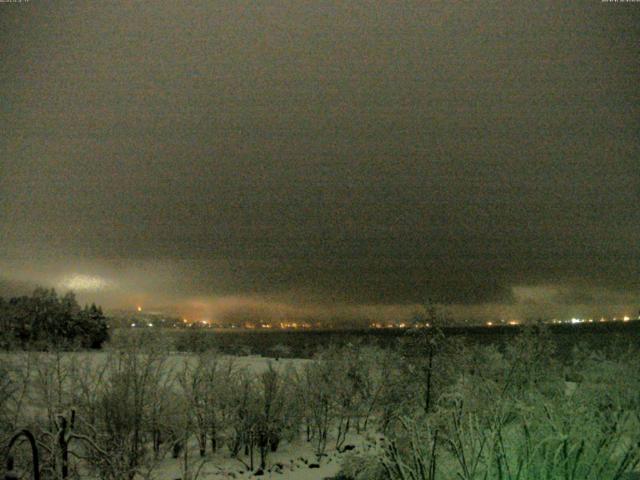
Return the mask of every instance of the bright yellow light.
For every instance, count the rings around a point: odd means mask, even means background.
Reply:
[[[493,322],[489,321],[490,322],[486,322],[487,327],[488,326],[492,326],[493,324]]]
[[[628,316],[624,316],[623,319],[623,321],[628,322],[630,319],[630,317]]]
[[[137,311],[140,312],[142,311],[142,307],[141,306],[137,306]]]

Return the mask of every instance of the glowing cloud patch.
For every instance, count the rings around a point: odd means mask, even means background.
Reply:
[[[77,291],[90,291],[101,290],[109,286],[109,282],[102,277],[89,275],[75,274],[65,278],[61,283],[63,287]]]

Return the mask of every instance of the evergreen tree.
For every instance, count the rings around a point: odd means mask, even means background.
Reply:
[[[0,346],[7,348],[16,344],[24,348],[44,349],[51,345],[67,347],[75,345],[85,348],[99,348],[108,338],[108,328],[105,316],[101,308],[93,304],[82,309],[79,305],[73,292],[69,292],[61,297],[52,289],[37,288],[30,297],[25,296],[12,298],[7,302],[0,298],[0,324],[3,333]]]

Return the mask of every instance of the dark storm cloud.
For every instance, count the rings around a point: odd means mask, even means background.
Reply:
[[[0,187],[0,266],[23,279],[51,281],[74,274],[110,276],[119,292],[153,292],[167,302],[200,295],[256,295],[323,304],[409,304],[429,299],[462,305],[518,303],[513,286],[575,284],[623,294],[638,293],[640,113],[639,7],[594,2],[485,2],[466,5],[424,2],[213,2],[165,2],[60,4],[0,4],[2,120]]]

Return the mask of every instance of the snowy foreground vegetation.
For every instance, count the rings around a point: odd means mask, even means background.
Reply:
[[[4,447],[14,430],[26,427],[35,433],[41,454],[42,479],[220,479],[224,478],[341,479],[375,480],[578,479],[608,480],[631,478],[640,460],[640,356],[637,348],[618,340],[602,351],[577,346],[568,360],[559,361],[548,333],[532,328],[517,336],[502,352],[495,347],[473,345],[460,338],[448,339],[433,330],[416,332],[402,347],[388,349],[354,345],[327,349],[310,360],[272,360],[255,357],[229,357],[210,351],[189,355],[171,353],[169,345],[160,335],[115,338],[104,352],[11,352],[0,356],[0,438]],[[18,467],[28,465],[25,444],[13,448]]]

